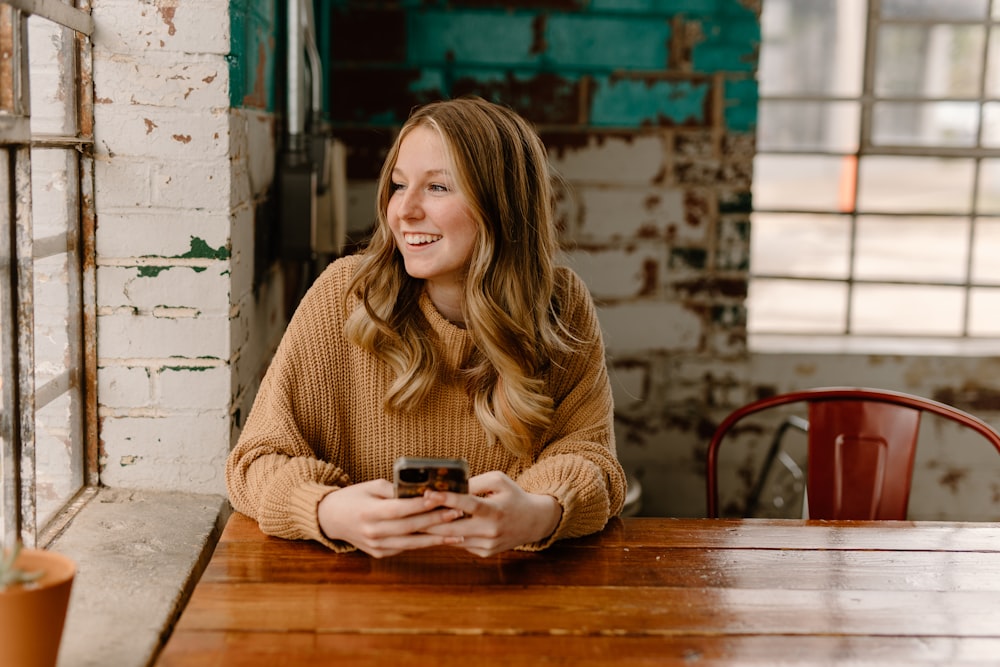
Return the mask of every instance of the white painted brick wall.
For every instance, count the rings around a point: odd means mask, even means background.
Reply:
[[[150,314],[134,314],[126,309],[98,315],[98,358],[101,365],[110,360],[148,359],[205,358],[216,360],[229,360],[229,317],[200,317],[194,312],[183,311],[175,313],[164,311],[161,316]]]
[[[601,301],[614,301],[633,300],[643,296],[642,291],[645,286],[647,265],[656,266],[658,275],[663,275],[666,256],[662,243],[636,242],[625,248],[599,248],[585,250],[575,249],[565,253],[564,262],[582,276],[586,276],[585,281],[594,298]]]
[[[97,344],[102,483],[112,486],[224,493],[224,464],[239,415],[285,324],[278,308],[283,289],[254,289],[254,201],[267,195],[274,177],[275,124],[271,114],[229,108],[229,0],[176,0],[169,2],[94,0],[95,165],[97,230]]]
[[[92,0],[92,7],[96,25],[94,44],[115,53],[144,53],[160,51],[188,54],[214,54],[223,56],[229,53],[230,22],[228,0],[179,0],[151,2],[147,0]]]
[[[103,266],[98,269],[98,299],[104,308],[128,307],[138,312],[153,312],[155,308],[165,307],[194,309],[199,316],[228,317],[230,309],[229,291],[230,277],[224,262],[218,262],[210,268],[195,266],[168,266],[154,275],[141,275],[139,267]]]
[[[564,178],[573,182],[648,186],[664,173],[666,154],[661,136],[649,134],[620,138],[592,138],[586,148],[561,152],[549,152],[551,166]]]
[[[97,251],[103,263],[120,259],[179,257],[191,251],[192,238],[202,239],[211,248],[225,247],[229,238],[231,222],[229,213],[221,212],[189,211],[180,216],[173,212],[140,209],[136,210],[111,210],[102,214],[97,230]],[[169,215],[170,223],[165,225],[165,218]],[[106,174],[105,179],[112,178]]]
[[[702,330],[702,321],[691,311],[675,303],[648,301],[650,302],[627,303],[598,307],[598,313],[609,354],[629,354],[637,352],[660,351],[684,352],[697,350]]]
[[[103,452],[101,456],[102,482],[110,487],[124,487],[191,492],[213,492],[224,493],[224,467],[228,446],[219,447],[219,443],[228,443],[230,422],[227,411],[213,411],[195,415],[187,415],[106,417],[102,421]]]

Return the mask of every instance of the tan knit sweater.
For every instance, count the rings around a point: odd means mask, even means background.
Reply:
[[[342,485],[382,478],[391,480],[393,463],[398,456],[466,457],[472,475],[494,470],[504,471],[528,492],[553,495],[563,507],[561,523],[549,538],[524,549],[541,549],[561,538],[585,535],[600,530],[623,506],[626,479],[616,457],[613,429],[613,407],[600,330],[590,295],[581,280],[567,268],[557,281],[567,292],[560,297],[561,315],[572,328],[592,341],[552,362],[545,382],[556,407],[552,424],[536,444],[530,461],[518,459],[501,445],[489,446],[464,385],[440,382],[416,412],[385,411],[382,400],[395,374],[385,363],[351,343],[343,335],[344,321],[360,301],[346,290],[359,258],[351,256],[335,261],[313,284],[295,313],[264,378],[241,436],[227,463],[226,482],[233,507],[257,520],[264,533],[291,539],[315,539],[338,551],[352,549],[349,544],[328,539],[318,526],[317,506],[324,496]],[[472,344],[469,332],[444,320],[424,293],[419,304],[435,333],[445,366],[441,377],[448,377],[470,353]]]

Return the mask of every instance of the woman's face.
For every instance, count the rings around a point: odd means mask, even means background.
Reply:
[[[443,141],[436,131],[426,126],[418,126],[409,132],[402,140],[391,176],[391,192],[387,207],[387,220],[409,275],[443,287],[462,283],[479,230],[464,195],[459,192],[447,158]]]

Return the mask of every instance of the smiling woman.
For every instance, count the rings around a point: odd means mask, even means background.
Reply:
[[[612,400],[601,333],[589,291],[573,271],[555,265],[556,244],[551,183],[545,150],[533,128],[512,110],[474,97],[435,103],[417,110],[402,128],[381,172],[377,196],[378,223],[366,250],[333,263],[306,294],[277,351],[226,471],[231,501],[238,510],[256,519],[265,533],[288,538],[317,540],[336,550],[360,549],[377,557],[435,545],[453,545],[483,557],[513,548],[542,549],[558,539],[594,533],[623,508],[626,481],[615,451]],[[418,498],[393,498],[393,461],[402,456],[461,458],[469,462],[469,494],[431,491]]]
[[[480,228],[473,216],[465,195],[457,188],[451,175],[450,162],[445,143],[438,131],[428,127],[416,127],[401,142],[395,166],[392,171],[392,194],[387,206],[387,220],[409,276],[424,280],[427,292],[438,311],[451,322],[463,323],[464,277]]]

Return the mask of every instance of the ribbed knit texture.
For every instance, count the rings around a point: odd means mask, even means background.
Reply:
[[[439,382],[417,411],[385,411],[382,400],[395,374],[386,364],[346,340],[342,330],[347,317],[361,302],[346,291],[359,259],[352,255],[332,263],[307,292],[289,325],[261,385],[246,424],[227,462],[226,482],[233,507],[257,520],[264,533],[285,538],[317,540],[336,550],[350,550],[352,546],[325,538],[318,525],[317,506],[326,494],[350,483],[391,478],[393,463],[398,456],[466,457],[472,475],[494,470],[504,471],[526,491],[554,496],[563,508],[561,523],[548,539],[521,548],[540,549],[561,538],[585,535],[600,530],[623,506],[626,479],[616,456],[613,429],[613,407],[600,330],[590,295],[582,281],[568,269],[559,269],[561,316],[586,343],[553,361],[545,379],[556,408],[552,426],[538,439],[530,459],[518,459],[500,444],[489,446],[464,385],[456,382]],[[432,328],[444,361],[441,378],[452,377],[473,349],[470,334],[441,317],[425,293],[419,303]]]

